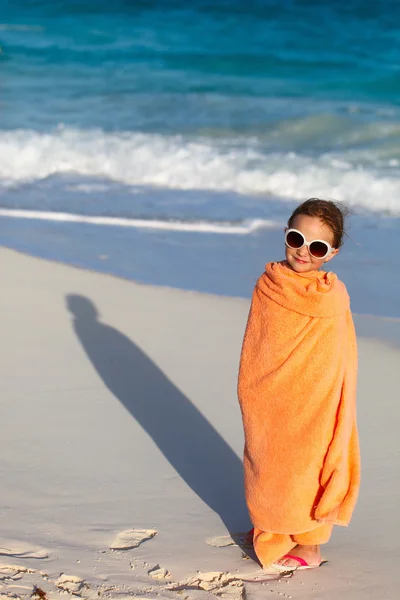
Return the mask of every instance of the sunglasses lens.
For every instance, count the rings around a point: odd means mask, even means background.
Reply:
[[[312,256],[316,258],[322,258],[326,256],[329,250],[328,246],[325,243],[321,241],[315,241],[310,244],[310,245],[309,249]]]
[[[304,245],[304,241],[305,241],[303,237],[300,233],[293,231],[289,231],[286,237],[286,242],[288,246],[294,249],[298,249],[302,247]]]

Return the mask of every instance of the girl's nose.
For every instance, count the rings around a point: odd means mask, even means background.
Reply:
[[[298,251],[298,255],[304,257],[306,257],[308,254],[308,249],[306,245],[303,245]]]

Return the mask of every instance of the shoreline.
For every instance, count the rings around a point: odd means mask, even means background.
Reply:
[[[88,224],[38,221],[0,217],[0,244],[36,256],[85,269],[116,276],[146,284],[214,294],[225,297],[250,298],[256,281],[264,269],[266,263],[284,258],[282,234],[283,227],[262,229],[245,235],[225,235],[214,233],[193,233],[182,231],[160,231]],[[376,228],[367,218],[363,223],[352,223],[351,234],[356,243],[347,245],[329,266],[345,284],[350,295],[352,311],[359,314],[374,314],[378,316],[400,318],[398,299],[400,295],[400,278],[392,277],[398,268],[395,258],[398,253],[397,224],[393,221],[380,220]],[[374,232],[374,239],[371,245],[371,226]],[[276,219],[277,214],[272,211],[269,217]]]
[[[103,270],[77,263],[71,263],[64,260],[32,253],[32,251],[12,247],[1,243],[1,247],[5,250],[16,253],[22,256],[30,257],[39,260],[90,273],[94,273],[114,278],[121,281],[130,282],[140,286],[145,286],[169,290],[176,290],[184,293],[204,295],[217,298],[228,298],[250,302],[253,289],[251,289],[249,296],[239,295],[230,295],[226,293],[220,293],[176,286],[162,283],[150,282],[136,279],[116,273],[111,270]],[[356,311],[352,311],[353,317],[366,320],[373,319],[400,324],[400,317],[368,313],[361,313]]]

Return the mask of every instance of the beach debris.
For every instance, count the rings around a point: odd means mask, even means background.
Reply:
[[[156,579],[162,579],[170,577],[170,574],[166,568],[162,567],[161,568],[159,564],[157,564],[148,571],[148,575],[153,578]]]
[[[84,581],[84,580],[79,577],[71,575],[61,574],[59,578],[55,581],[55,585],[59,588],[72,594],[76,594],[80,592],[83,587],[87,586]]]
[[[36,596],[42,600],[47,600],[46,592],[40,588],[36,586],[34,586],[33,591],[31,595],[31,597],[35,597]]]
[[[110,550],[127,550],[138,547],[142,543],[154,537],[157,533],[157,531],[153,529],[130,529],[118,533],[118,534],[110,546]]]

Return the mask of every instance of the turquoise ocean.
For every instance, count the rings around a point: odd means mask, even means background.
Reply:
[[[350,208],[349,235],[334,268],[347,285],[355,312],[400,318],[400,3],[395,0],[370,1],[242,0],[141,1],[127,0],[0,0],[0,244],[28,253],[140,281],[247,298],[266,262],[283,258],[283,226],[296,204],[312,196],[341,200]]]

